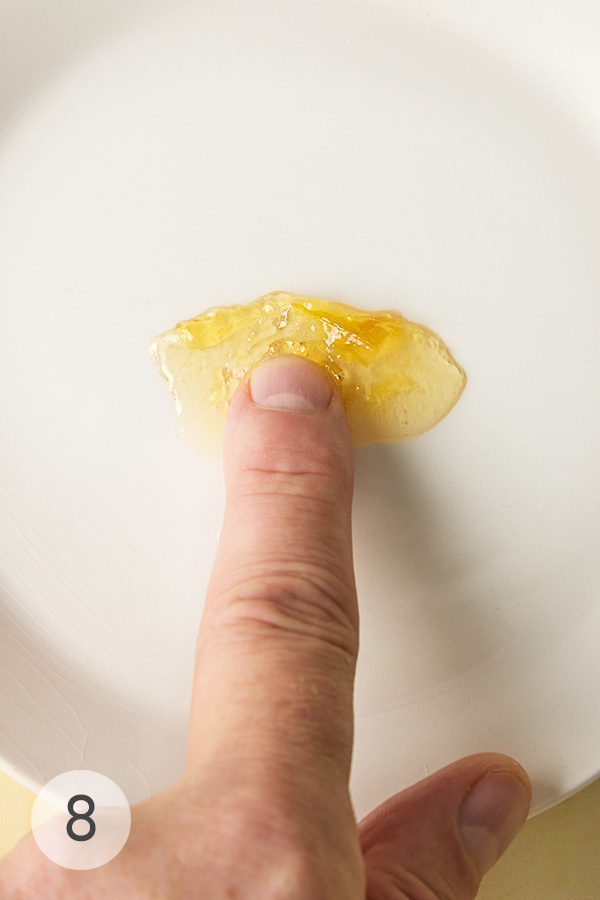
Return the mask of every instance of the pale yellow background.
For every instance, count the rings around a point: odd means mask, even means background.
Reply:
[[[600,900],[600,779],[581,792],[552,809],[530,820],[507,853],[487,877],[479,894],[479,900]],[[29,829],[29,820],[34,795],[0,772],[0,856],[5,854]]]

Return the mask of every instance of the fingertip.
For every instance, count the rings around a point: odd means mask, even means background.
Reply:
[[[532,788],[530,778],[525,768],[512,756],[496,752],[480,752],[463,758],[449,768],[464,766],[472,772],[471,785],[487,774],[493,774],[504,773],[521,782],[524,788],[531,795]]]
[[[360,823],[361,842],[366,861],[370,883],[377,886],[389,884],[391,878],[395,884],[425,884],[438,890],[435,896],[474,897],[482,878],[506,850],[526,821],[531,799],[531,783],[525,770],[514,758],[498,753],[478,753],[460,759],[431,774],[383,803]]]
[[[226,472],[261,468],[266,471],[284,471],[307,472],[336,470],[340,474],[352,478],[353,468],[352,445],[347,417],[340,392],[329,373],[321,366],[302,357],[287,354],[264,359],[255,365],[238,387],[230,406],[225,432],[224,455]]]
[[[255,405],[284,412],[319,413],[327,409],[333,396],[333,386],[332,381],[326,370],[312,361],[295,355],[281,355],[261,360],[251,371],[249,381],[250,399]]]
[[[524,780],[521,773],[514,766],[509,770],[488,772],[473,785],[461,804],[458,815],[458,828],[464,846],[480,878],[498,861],[523,826],[528,816],[531,799],[531,791],[529,779]]]

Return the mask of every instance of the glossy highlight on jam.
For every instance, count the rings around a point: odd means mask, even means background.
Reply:
[[[267,356],[288,353],[304,356],[322,366],[330,375],[341,392],[348,418],[353,445],[413,438],[434,427],[453,407],[466,384],[466,376],[441,339],[430,329],[409,321],[395,311],[369,312],[335,302],[311,299],[284,292],[273,292],[245,305],[211,308],[202,314],[177,324],[175,328],[156,337],[148,348],[174,397],[179,425],[190,445],[207,453],[219,448],[229,404],[239,384],[256,363]]]

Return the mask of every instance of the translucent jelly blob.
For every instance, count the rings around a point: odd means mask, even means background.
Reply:
[[[329,373],[340,390],[348,418],[353,444],[402,440],[418,436],[435,426],[455,405],[466,383],[466,376],[436,333],[391,311],[368,312],[338,303],[306,298],[283,292],[272,292],[246,305],[215,307],[154,338],[149,349],[175,400],[179,425],[190,445],[203,452],[213,452],[220,447],[228,406],[239,383],[259,360],[275,354],[298,354],[318,363]]]

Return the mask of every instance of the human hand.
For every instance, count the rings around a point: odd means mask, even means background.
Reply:
[[[321,368],[297,357],[276,357],[257,366],[236,392],[228,418],[223,455],[228,502],[197,643],[187,762],[184,775],[168,789],[133,808],[130,838],[118,856],[104,866],[88,871],[65,870],[45,858],[29,834],[0,865],[0,900],[126,900],[408,900],[466,900],[475,896],[481,879],[521,828],[530,806],[530,784],[519,764],[500,754],[477,754],[454,763],[386,801],[357,826],[348,793],[353,730],[352,696],[358,641],[358,617],[351,548],[352,452],[342,399]]]

